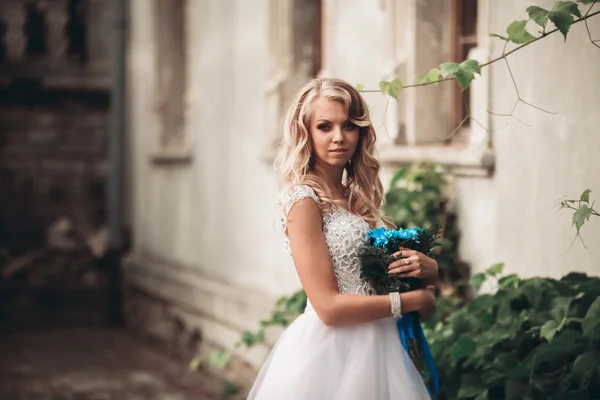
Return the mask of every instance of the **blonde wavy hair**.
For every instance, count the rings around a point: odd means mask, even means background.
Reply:
[[[383,201],[383,187],[379,176],[380,164],[375,155],[376,134],[370,118],[367,104],[356,89],[343,80],[330,78],[315,78],[308,82],[298,93],[286,114],[283,138],[280,143],[275,167],[281,174],[282,194],[291,187],[298,185],[307,185],[313,188],[319,197],[322,211],[329,211],[334,204],[331,190],[313,165],[313,145],[309,130],[312,113],[312,103],[321,96],[339,102],[345,107],[349,120],[359,127],[359,143],[351,161],[346,165],[342,184],[346,193],[350,212],[362,218],[372,227],[376,226],[382,217],[380,209]],[[387,226],[390,221],[384,220]]]

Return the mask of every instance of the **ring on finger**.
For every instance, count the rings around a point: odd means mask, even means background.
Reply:
[[[404,260],[404,264],[407,265],[409,265],[411,263],[410,259],[406,258]]]

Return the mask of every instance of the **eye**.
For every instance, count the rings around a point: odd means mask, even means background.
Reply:
[[[344,125],[344,129],[349,130],[353,130],[358,129],[358,126],[356,124],[349,122]]]
[[[319,124],[317,127],[317,129],[323,131],[323,132],[327,132],[331,130],[331,126],[328,124]]]

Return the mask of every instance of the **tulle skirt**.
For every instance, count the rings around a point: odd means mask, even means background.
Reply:
[[[324,325],[315,312],[311,311],[301,315],[290,325],[280,338],[262,367],[248,396],[248,400],[406,400],[431,399],[421,378],[400,341],[394,318],[389,318],[374,322],[343,327],[331,327]]]

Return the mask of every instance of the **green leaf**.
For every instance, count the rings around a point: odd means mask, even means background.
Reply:
[[[541,327],[540,336],[547,340],[550,343],[557,332],[558,330],[558,325],[555,321],[551,320],[549,321],[548,321]]]
[[[388,88],[390,84],[390,82],[386,81],[380,81],[379,83],[379,87],[382,94],[387,95],[388,93]]]
[[[558,1],[550,12],[548,17],[561,32],[566,40],[570,28],[574,21],[573,15],[574,16],[581,18],[581,14],[577,5],[577,4],[571,1]]]
[[[358,92],[362,92],[364,90],[365,86],[363,84],[359,83],[355,86],[355,87]]]
[[[441,75],[445,78],[452,74],[454,74],[458,71],[460,67],[459,64],[452,62],[448,62],[440,65],[440,67]]]
[[[475,74],[481,74],[481,68],[477,60],[469,59],[471,60],[466,60],[459,64],[451,62],[444,63],[440,65],[440,69],[441,75],[445,78],[453,73],[458,82],[460,86],[462,91],[466,90],[470,85],[473,79]]]
[[[517,286],[520,282],[521,281],[518,275],[514,274],[510,274],[499,279],[498,282],[499,288],[504,289],[504,288],[513,287]]]
[[[222,369],[228,364],[232,357],[233,353],[232,351],[215,351],[210,355],[209,362],[212,366],[218,369]]]
[[[481,273],[478,273],[470,277],[469,283],[478,291],[487,278],[485,274]]]
[[[486,389],[485,391],[479,394],[475,399],[476,400],[488,400],[488,392]]]
[[[578,0],[578,2],[585,5],[594,3],[599,2],[600,2],[600,0]]]
[[[518,21],[514,21],[507,27],[508,39],[514,43],[519,44],[524,44],[529,42],[535,39],[535,37],[529,33],[526,29],[527,20],[522,20]]]
[[[441,73],[440,69],[436,68],[432,68],[426,75],[422,76],[418,76],[416,77],[419,83],[427,83],[431,82],[435,85],[437,86],[438,82],[439,79],[442,73]]]
[[[487,269],[486,268],[485,274],[492,277],[496,276],[502,273],[504,265],[503,263],[498,263],[491,266]]]
[[[573,299],[569,296],[557,296],[552,299],[552,309],[550,310],[550,314],[554,321],[564,323],[564,320],[567,316],[570,304]]]
[[[589,219],[592,214],[592,209],[585,204],[582,204],[576,211],[573,216],[573,224],[576,228],[578,234],[580,230],[580,229],[586,221],[589,221]]]
[[[400,79],[396,78],[389,83],[389,84],[387,88],[387,93],[392,97],[397,100],[399,92],[403,90],[403,85]]]
[[[255,336],[252,332],[246,331],[244,331],[241,336],[241,339],[240,339],[246,346],[250,347],[254,345],[256,341]]]
[[[584,335],[590,337],[595,336],[592,334],[596,333],[600,334],[600,295],[590,306],[585,316],[584,320],[582,324],[582,330]]]
[[[574,20],[570,13],[562,12],[553,12],[549,14],[549,18],[554,24],[561,32],[566,40],[568,32]]]
[[[599,365],[600,359],[600,354],[594,350],[590,349],[585,352],[576,358],[573,364],[572,372],[575,378],[579,378],[588,373],[596,366]]]
[[[591,192],[591,190],[590,189],[586,189],[582,194],[580,200],[580,201],[589,203],[589,196]]]
[[[545,27],[548,19],[549,11],[543,8],[536,6],[531,6],[527,8],[527,12],[531,20],[532,20],[536,23],[543,28]]]
[[[476,347],[476,343],[470,338],[466,336],[461,335],[451,349],[451,355],[452,359],[455,363],[468,356],[475,351]]]
[[[575,2],[571,1],[558,1],[553,8],[552,12],[566,12],[570,14],[579,18],[583,17],[582,16],[579,9],[577,4]]]

